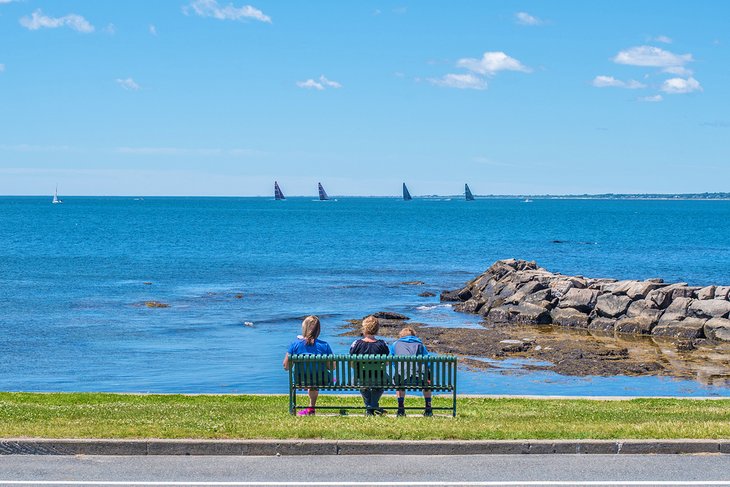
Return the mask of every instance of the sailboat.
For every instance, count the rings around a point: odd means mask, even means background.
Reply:
[[[412,200],[412,196],[411,196],[405,183],[403,183],[403,188],[402,186],[403,194],[403,199],[404,201],[408,201]]]
[[[323,187],[321,183],[318,183],[319,199],[321,201],[329,200],[329,198]]]
[[[286,199],[281,190],[279,186],[277,181],[275,181],[274,190],[275,200],[282,200]]]
[[[469,184],[465,184],[465,197],[466,201],[474,201],[475,199],[468,185]]]
[[[62,200],[58,198],[58,193],[57,188],[58,190],[58,185],[56,185],[56,187],[53,198],[52,203],[53,204],[62,204],[63,202]]]

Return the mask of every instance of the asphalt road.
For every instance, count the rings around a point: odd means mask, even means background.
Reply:
[[[683,485],[730,485],[730,455],[711,454],[699,455],[532,455],[412,456],[292,456],[268,457],[184,456],[0,456],[0,485],[285,485],[577,485],[591,482],[595,485]]]

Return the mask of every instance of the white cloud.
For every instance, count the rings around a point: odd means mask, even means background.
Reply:
[[[592,82],[593,86],[598,88],[613,87],[629,89],[639,89],[647,87],[642,83],[636,80],[622,81],[610,76],[600,75],[594,78]]]
[[[321,75],[319,79],[320,83],[324,86],[333,88],[337,89],[342,88],[342,85],[338,82],[327,79],[324,75]]]
[[[121,154],[134,155],[177,156],[236,157],[252,157],[265,155],[265,153],[257,150],[251,149],[236,148],[232,149],[216,148],[194,148],[172,147],[118,147],[113,151]]]
[[[658,94],[657,95],[649,96],[642,97],[638,98],[638,101],[643,102],[650,102],[652,103],[661,102],[663,99],[662,95]]]
[[[667,44],[671,44],[673,41],[672,39],[667,36],[663,35],[661,35],[652,39],[653,41]]]
[[[447,74],[439,79],[429,79],[430,82],[435,85],[445,87],[461,89],[470,89],[483,90],[487,88],[487,82],[483,79],[472,74]]]
[[[271,23],[271,18],[258,9],[250,5],[245,5],[241,7],[235,7],[232,3],[226,6],[222,6],[218,4],[217,0],[194,0],[187,6],[183,7],[183,11],[187,16],[191,12],[202,17],[212,17],[221,20],[237,20],[252,19],[267,23]]]
[[[342,88],[342,85],[338,82],[330,80],[323,75],[321,75],[318,80],[310,79],[305,80],[307,81],[300,81],[296,82],[296,85],[301,88],[308,89],[315,89],[319,91],[325,90],[327,88],[332,88],[337,89]]]
[[[517,24],[524,25],[535,26],[544,24],[543,20],[537,17],[531,15],[525,12],[519,12],[515,14]]]
[[[681,78],[672,78],[664,81],[661,87],[661,91],[670,94],[682,94],[691,93],[695,91],[702,91],[702,88],[699,82],[691,77],[687,79]]]
[[[296,85],[301,88],[308,89],[324,90],[324,86],[320,83],[316,81],[313,79],[308,79],[305,81],[300,81],[296,82]]]
[[[65,26],[82,33],[90,33],[94,31],[94,26],[89,23],[84,17],[76,14],[69,14],[65,16],[55,18],[44,15],[40,8],[32,13],[31,17],[25,16],[20,19],[20,24],[30,30],[37,30],[41,28],[56,28]]]
[[[519,61],[507,55],[503,52],[485,52],[481,59],[469,58],[460,59],[457,63],[458,66],[477,73],[490,76],[495,74],[500,71],[510,71],[531,72],[531,69],[525,66]]]
[[[129,90],[136,91],[140,89],[140,86],[131,78],[128,78],[124,79],[117,79],[115,80],[120,86],[126,90]]]
[[[151,35],[156,36],[158,35],[158,33],[155,25],[151,24],[150,24],[148,29]]]
[[[669,67],[682,66],[687,63],[693,61],[692,54],[686,54],[680,55],[652,46],[638,46],[621,51],[614,57],[613,61],[618,64],[649,67]]]
[[[0,4],[8,4],[19,0],[0,0]]]
[[[673,67],[668,67],[661,70],[665,73],[674,74],[674,75],[688,77],[692,75],[693,71],[689,69],[682,66],[671,66]]]

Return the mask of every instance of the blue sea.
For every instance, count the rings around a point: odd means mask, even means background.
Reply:
[[[481,199],[470,203],[458,198],[398,199],[344,197],[322,202],[303,197],[276,202],[269,198],[182,198],[66,197],[63,205],[51,205],[48,197],[1,197],[0,210],[0,390],[219,393],[281,393],[287,391],[287,376],[280,365],[287,346],[298,334],[302,316],[314,313],[322,318],[323,336],[337,352],[345,353],[352,338],[340,337],[345,321],[385,309],[403,313],[418,321],[440,326],[478,326],[478,317],[457,313],[438,302],[438,291],[459,287],[501,258],[533,259],[551,271],[589,276],[642,279],[656,277],[693,284],[730,284],[730,201],[549,200]],[[650,377],[568,377],[542,372],[530,372],[508,366],[484,371],[461,369],[459,380],[463,393],[603,395],[730,395],[730,388],[695,381]],[[169,308],[147,308],[144,301],[166,302]],[[433,291],[437,297],[418,297],[422,291]],[[424,281],[422,286],[401,284],[407,281]]]

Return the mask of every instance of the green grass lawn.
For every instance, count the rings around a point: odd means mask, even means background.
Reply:
[[[91,438],[200,438],[253,439],[552,439],[663,439],[683,438],[706,439],[730,438],[730,400],[706,400],[644,399],[621,401],[460,398],[458,402],[458,417],[442,416],[424,418],[413,412],[408,418],[397,418],[392,414],[381,417],[366,418],[361,411],[352,411],[346,416],[323,414],[311,417],[293,417],[288,415],[288,396],[212,395],[138,395],[83,393],[0,393],[0,437]],[[358,404],[359,396],[344,397],[321,395],[320,405]],[[446,398],[436,398],[433,405],[449,406],[450,401]],[[407,406],[422,405],[422,398],[410,397]],[[396,399],[388,397],[381,402],[392,407]]]

